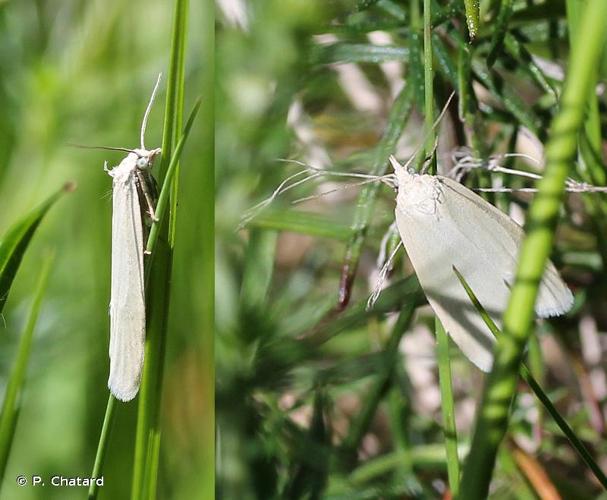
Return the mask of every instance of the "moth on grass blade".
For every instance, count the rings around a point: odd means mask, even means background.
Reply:
[[[483,371],[489,371],[493,361],[494,337],[471,303],[453,270],[454,266],[459,270],[495,323],[500,325],[514,279],[519,249],[524,236],[522,228],[509,217],[471,190],[454,180],[438,175],[419,174],[409,169],[409,163],[403,166],[393,157],[389,157],[394,173],[381,176],[324,171],[308,166],[282,183],[271,197],[254,207],[242,220],[246,224],[279,195],[312,179],[335,176],[363,179],[352,186],[381,181],[396,191],[395,222],[400,238],[430,305],[452,338],[469,360]],[[559,275],[554,265],[550,261],[546,267],[535,308],[538,317],[545,318],[565,314],[573,305],[573,295]],[[382,270],[378,284],[367,305],[372,307],[381,290],[381,281],[386,277],[391,261],[400,245],[397,245]],[[568,185],[568,190],[578,191],[582,185]]]
[[[112,394],[121,401],[130,401],[135,397],[139,389],[144,359],[145,329],[146,324],[145,301],[144,248],[147,231],[145,220],[157,221],[154,208],[157,195],[156,183],[150,172],[154,159],[162,153],[160,148],[147,150],[143,141],[148,118],[160,81],[161,75],[159,75],[143,118],[140,134],[140,148],[135,149],[121,148],[103,148],[124,151],[128,153],[118,166],[109,169],[106,162],[104,169],[112,178],[112,230],[110,324],[110,343],[109,347],[110,367],[108,386]]]

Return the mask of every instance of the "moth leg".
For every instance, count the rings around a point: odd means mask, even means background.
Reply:
[[[138,169],[136,173],[138,178],[140,187],[145,199],[146,203],[148,207],[148,212],[153,222],[157,222],[160,220],[156,217],[154,208],[151,194],[149,190],[148,185],[141,172]]]

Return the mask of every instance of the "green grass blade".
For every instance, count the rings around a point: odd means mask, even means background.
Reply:
[[[108,399],[103,423],[96,454],[93,470],[91,476],[94,480],[102,476],[103,467],[108,445],[109,437],[115,413],[114,411],[116,399],[110,392]],[[99,491],[99,487],[96,481],[93,481],[89,487],[88,496],[88,500],[96,500]]]
[[[393,328],[384,350],[385,361],[382,365],[382,369],[364,400],[363,406],[350,424],[349,431],[342,444],[342,450],[346,460],[355,463],[357,451],[364,436],[368,431],[370,425],[380,403],[387,393],[390,387],[395,365],[400,360],[398,347],[402,338],[411,323],[415,309],[415,302],[410,302],[405,304]]]
[[[34,298],[26,324],[20,339],[16,360],[7,383],[6,393],[0,416],[0,485],[3,481],[20,409],[20,401],[25,385],[26,373],[31,351],[34,331],[38,318],[43,298],[46,291],[48,279],[53,266],[54,256],[52,255],[46,258],[43,263]]]
[[[33,235],[47,212],[60,197],[63,193],[72,191],[76,186],[72,183],[68,183],[50,196],[39,206],[33,210],[20,220],[10,227],[0,242],[0,313],[2,313],[5,304],[15,275],[19,267],[24,254],[30,242]]]
[[[267,299],[274,268],[274,258],[276,250],[277,237],[277,233],[273,231],[258,231],[250,232],[249,243],[247,247],[244,274],[242,282],[240,298],[240,303],[243,310],[253,310],[258,307],[263,307]]]
[[[439,374],[439,382],[441,397],[441,406],[443,417],[443,424],[445,440],[445,447],[447,462],[447,470],[450,490],[453,497],[459,495],[460,483],[460,466],[458,452],[457,429],[455,419],[455,408],[452,384],[451,369],[449,351],[449,338],[444,328],[438,319],[436,319],[435,328],[437,343],[437,355]]]
[[[512,14],[513,3],[512,0],[501,0],[500,7],[498,14],[495,28],[493,31],[493,35],[488,57],[487,58],[487,64],[491,67],[495,62],[503,46],[503,42],[507,32],[508,27],[508,23]]]
[[[160,434],[160,404],[161,400],[167,323],[170,297],[170,282],[172,267],[175,210],[170,213],[168,226],[161,230],[154,245],[155,249],[154,258],[149,275],[147,306],[148,317],[145,360],[139,397],[133,477],[131,493],[132,500],[139,500],[156,497],[156,482]],[[175,5],[171,49],[171,54],[166,97],[162,147],[163,155],[159,171],[159,177],[162,181],[167,174],[175,143],[175,137],[180,134],[184,87],[184,64],[185,40],[187,29],[188,0],[176,0]],[[172,206],[177,202],[173,195]]]
[[[330,220],[326,216],[316,213],[297,210],[286,210],[280,211],[276,210],[261,213],[248,223],[249,227],[281,231],[295,232],[297,233],[343,241],[347,241],[352,236],[352,230],[350,226]]]
[[[160,227],[169,204],[169,196],[171,191],[172,181],[175,175],[181,154],[183,148],[187,139],[192,125],[200,107],[201,99],[198,98],[192,110],[184,127],[183,132],[176,146],[171,158],[163,180],[163,184],[159,195],[155,213],[158,220],[153,222],[148,239],[146,247],[146,253],[152,254],[159,235]]]
[[[379,190],[379,184],[370,184],[364,187],[358,199],[357,208],[352,226],[353,235],[348,243],[340,284],[339,308],[345,308],[349,301],[351,288],[357,268],[363,243],[365,239],[369,222],[372,216],[376,198]],[[376,150],[371,173],[375,175],[383,175],[387,168],[389,156],[393,153],[397,143],[406,125],[412,110],[414,92],[408,83],[396,99],[390,112],[387,125],[381,140]]]

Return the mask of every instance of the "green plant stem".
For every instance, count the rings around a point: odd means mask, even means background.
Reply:
[[[466,22],[468,29],[469,37],[470,41],[474,40],[478,33],[480,21],[479,20],[479,0],[464,0]]]
[[[437,353],[441,399],[441,406],[443,417],[443,424],[447,462],[447,469],[450,489],[453,497],[457,496],[459,492],[460,467],[458,453],[457,430],[455,420],[455,411],[450,364],[449,349],[449,338],[443,326],[437,318],[435,321],[435,330],[437,342]]]
[[[425,154],[428,159],[433,154],[435,141],[434,122],[434,113],[433,104],[434,100],[433,85],[433,53],[432,44],[431,5],[431,0],[424,0],[423,21],[424,19],[424,92],[425,132],[427,137],[425,144]],[[436,166],[434,160],[432,165]]]
[[[105,414],[94,463],[93,471],[91,475],[92,478],[96,479],[102,476],[102,471],[107,450],[108,437],[111,429],[114,417],[115,400],[114,396],[110,393],[108,399]],[[93,500],[97,498],[99,488],[94,480],[89,487],[88,496],[88,500]]]
[[[595,83],[596,68],[604,46],[607,3],[603,0],[589,0],[584,11],[577,42],[572,49],[559,112],[554,119],[546,150],[546,165],[545,174],[538,186],[539,190],[530,207],[527,226],[527,234],[522,245],[514,285],[504,317],[504,333],[497,341],[493,369],[489,375],[481,403],[470,454],[464,468],[461,498],[469,499],[484,498],[487,494],[495,462],[496,452],[508,428],[508,410],[516,390],[519,369],[534,317],[534,307],[542,274],[548,259],[554,237],[554,230],[567,176],[577,150],[578,135],[583,123],[585,105],[589,91]]]

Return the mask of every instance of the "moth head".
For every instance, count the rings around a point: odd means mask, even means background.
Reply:
[[[156,156],[160,155],[161,149],[157,148],[152,150],[138,149],[132,150],[137,155],[136,166],[141,170],[147,169],[151,167]]]

